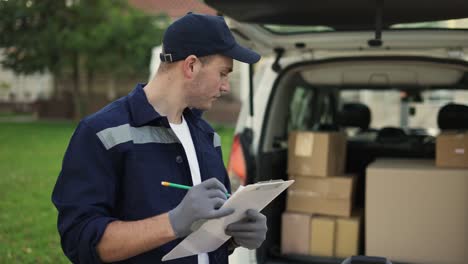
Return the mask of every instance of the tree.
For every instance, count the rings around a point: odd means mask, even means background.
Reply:
[[[0,19],[0,47],[4,48],[4,59],[2,62],[3,66],[11,69],[17,73],[26,74],[37,72],[51,71],[55,75],[60,75],[61,70],[67,59],[66,45],[62,41],[67,33],[63,29],[70,28],[72,24],[69,18],[70,14],[70,8],[66,6],[64,1],[45,0],[36,2],[21,0],[15,1],[0,1],[0,12],[2,15]]]
[[[128,75],[147,70],[152,47],[160,43],[163,30],[169,21],[167,16],[156,16],[143,13],[129,6],[126,0],[14,0],[0,0],[0,11],[2,15],[0,19],[0,46],[5,53],[2,65],[20,74],[49,71],[54,75],[54,80],[59,80],[62,75],[71,71],[75,114],[77,118],[83,115],[83,105],[79,77],[84,72],[88,72],[90,77],[97,73],[105,73],[114,76]],[[57,81],[54,88],[58,90]]]
[[[151,55],[151,49],[155,46],[160,44],[162,40],[163,30],[169,23],[169,18],[164,15],[154,16],[143,13],[133,8],[128,8],[125,1],[121,1],[122,7],[116,9],[115,2],[113,2],[114,8],[110,8],[106,15],[106,23],[99,24],[92,28],[90,32],[92,38],[101,43],[93,46],[88,52],[87,65],[88,70],[93,73],[108,74],[113,82],[117,76],[128,75],[141,75],[148,76],[149,63]]]

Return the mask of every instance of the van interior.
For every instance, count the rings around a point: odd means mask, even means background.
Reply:
[[[293,65],[283,70],[274,87],[269,100],[265,122],[255,169],[257,178],[251,179],[249,183],[272,179],[280,179],[287,180],[288,132],[296,130],[321,131],[345,131],[347,135],[346,172],[358,175],[353,206],[365,209],[365,177],[366,167],[377,158],[386,157],[435,159],[435,136],[443,129],[468,129],[468,87],[468,63],[459,60],[435,59],[412,57],[366,57],[357,59],[330,59]],[[266,241],[257,252],[258,263],[341,263],[344,259],[296,255],[282,255],[280,250],[281,232],[281,215],[285,209],[287,195],[283,194],[262,211],[267,215],[269,228]],[[364,238],[362,234],[360,253],[364,253]]]

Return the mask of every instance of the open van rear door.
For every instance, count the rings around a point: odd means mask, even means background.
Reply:
[[[376,50],[376,47],[388,50],[430,50],[430,56],[445,57],[453,57],[456,52],[468,54],[468,18],[458,28],[467,30],[453,30],[453,23],[425,23],[408,25],[403,23],[423,22],[463,18],[468,17],[468,0],[435,0],[431,1],[417,0],[406,1],[402,0],[356,0],[352,1],[342,0],[319,1],[301,0],[205,0],[205,2],[229,18],[228,22],[237,40],[244,45],[250,47],[264,56],[277,55],[278,50],[283,50],[281,56],[285,58],[289,54],[304,54],[320,51],[337,51]],[[374,42],[378,38],[382,38],[380,43]],[[436,26],[438,34],[433,34]]]
[[[310,0],[206,0],[204,1],[218,11],[241,22],[260,24],[305,25],[318,25],[327,26],[339,30],[364,30],[375,29],[376,10],[381,9],[382,25],[384,29],[394,24],[433,21],[463,18],[468,17],[468,1],[464,0],[381,0],[330,0],[326,1]]]

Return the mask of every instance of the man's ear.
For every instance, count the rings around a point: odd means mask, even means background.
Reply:
[[[201,65],[201,63],[195,55],[190,55],[183,61],[182,65],[184,77],[187,79],[193,79],[196,75],[200,69]]]

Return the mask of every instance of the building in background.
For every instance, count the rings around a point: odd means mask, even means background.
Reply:
[[[198,0],[129,0],[129,3],[143,11],[150,12],[156,14],[164,13],[168,15],[172,20],[176,19],[184,15],[190,11],[195,13],[199,13],[215,15],[217,11]]]
[[[6,69],[0,64],[0,112],[8,112],[12,111],[17,112],[29,112],[34,111],[33,107],[33,103],[37,101],[37,100],[50,98],[53,90],[53,78],[51,74],[47,73],[39,73],[28,75],[21,75],[15,74],[12,70]],[[0,62],[3,58],[2,52],[0,49]]]
[[[11,71],[0,66],[0,112],[36,112],[39,117],[54,118],[69,118],[73,117],[72,99],[70,91],[72,84],[69,78],[55,80],[58,89],[54,93],[54,77],[48,73],[39,73],[31,75],[18,75]],[[86,96],[86,114],[96,111],[109,102],[126,94],[133,89],[135,82],[145,82],[147,78],[127,80],[114,80],[100,74],[95,76],[90,88],[85,76],[80,76],[80,82],[84,84],[80,90],[83,96]],[[215,15],[217,11],[197,0],[128,0],[131,5],[145,12],[156,14],[167,14],[173,21],[189,12]],[[205,114],[209,120],[221,123],[235,123],[240,107],[241,92],[239,88],[239,73],[240,65],[235,65],[236,71],[231,77],[232,93],[216,103],[211,111]]]

